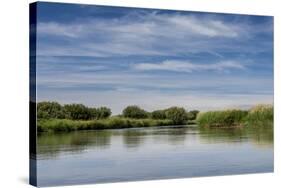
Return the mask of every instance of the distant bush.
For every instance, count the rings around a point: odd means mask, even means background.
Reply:
[[[187,114],[185,109],[180,107],[171,107],[167,109],[166,108],[165,112],[167,119],[168,119],[172,120],[175,125],[178,125],[187,123]]]
[[[148,116],[148,112],[147,112],[139,107],[140,106],[133,105],[132,106],[128,106],[124,109],[122,114],[123,114],[124,117],[129,118],[137,118],[135,119],[147,118]]]
[[[105,107],[100,107],[98,108],[88,108],[89,113],[90,115],[89,119],[102,119],[110,117],[111,113],[111,110],[109,108]]]
[[[167,117],[165,111],[166,110],[154,110],[156,111],[152,111],[151,114],[151,118],[154,119],[166,119]]]
[[[197,114],[200,112],[197,110],[191,110],[193,111],[189,111],[187,114],[188,120],[195,120],[197,116]]]
[[[87,120],[91,118],[91,113],[89,109],[90,108],[88,108],[82,104],[66,104],[68,105],[64,105],[64,109],[65,115],[67,119],[78,120]]]
[[[105,107],[100,107],[96,109],[97,113],[97,118],[96,116],[97,119],[101,119],[110,117],[111,113],[111,110],[109,108]]]
[[[63,112],[63,108],[59,103],[55,102],[41,102],[37,103],[37,118],[43,118],[47,119],[52,118],[63,118],[65,117]]]
[[[111,113],[111,109],[106,107],[93,108],[85,106],[86,105],[80,104],[67,104],[63,106],[56,102],[41,102],[37,103],[37,118],[42,119],[48,119],[52,118],[59,119],[65,119],[80,120],[101,119],[107,118],[110,117]]]

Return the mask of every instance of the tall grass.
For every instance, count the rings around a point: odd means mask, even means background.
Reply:
[[[254,125],[254,124],[258,125],[273,124],[273,106],[269,105],[257,105],[248,111],[242,110],[235,110],[237,109],[230,110],[216,111],[202,112],[198,114],[196,121],[200,126],[213,127],[224,127],[235,126],[250,125]]]
[[[215,111],[203,112],[199,113],[196,120],[199,125],[202,125],[212,127],[234,126],[236,126],[241,125],[248,113],[247,111],[232,109],[234,110]]]
[[[135,119],[127,118],[114,117],[105,119],[97,120],[80,120],[58,119],[42,119],[38,120],[37,128],[38,132],[66,132],[80,130],[89,130],[110,129],[128,128],[139,127],[143,127],[164,126],[171,125],[173,124],[172,120],[166,120],[168,119],[163,120],[145,119]]]
[[[273,125],[274,114],[274,110],[272,105],[258,105],[250,109],[247,118],[247,125],[251,125],[256,126],[254,125],[261,126],[261,125],[266,126]]]

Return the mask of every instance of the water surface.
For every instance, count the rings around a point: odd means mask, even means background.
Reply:
[[[114,130],[86,131],[81,131],[59,134],[44,134],[38,136],[38,171],[38,186],[47,186],[77,184],[145,180],[190,177],[223,175],[249,173],[273,172],[273,133],[272,129],[247,129],[235,128],[227,129],[223,128],[219,129],[200,129],[195,126],[183,126],[181,127],[165,127],[126,129]]]

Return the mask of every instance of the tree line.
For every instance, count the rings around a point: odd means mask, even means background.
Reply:
[[[70,104],[62,105],[57,102],[50,102],[44,101],[46,102],[41,102],[37,103],[37,118],[48,119],[52,118],[61,119],[83,120],[97,119],[101,119],[109,117],[111,115],[111,111],[110,109],[106,107],[102,107],[96,108],[88,107],[82,104]]]
[[[62,105],[57,102],[52,102],[46,101],[37,103],[37,118],[46,119],[54,118],[55,119],[62,119],[83,120],[104,119],[110,117],[112,113],[110,108],[106,107],[100,107],[96,108],[92,107],[88,107],[82,104],[68,104]],[[153,119],[168,119],[173,120],[173,123],[180,124],[189,120],[194,120],[199,112],[198,110],[195,110],[187,112],[184,108],[180,107],[176,107],[176,106],[161,110],[157,110],[150,112],[146,111],[138,106],[136,105],[130,105],[125,108],[119,116],[127,118],[142,119],[150,118]]]

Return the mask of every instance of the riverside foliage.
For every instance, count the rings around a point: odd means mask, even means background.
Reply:
[[[184,108],[180,107],[171,107],[167,109],[152,111],[154,112],[148,112],[138,106],[134,105],[128,106],[123,110],[121,115],[111,117],[111,110],[106,107],[102,107],[96,108],[88,107],[82,104],[70,104],[62,105],[56,102],[41,102],[37,104],[37,127],[39,132],[54,131],[56,132],[61,131],[72,131],[76,130],[97,129],[108,129],[138,127],[163,126],[166,125],[183,125],[188,123],[188,113]]]
[[[109,117],[111,118],[96,120],[80,120],[58,119],[44,119],[38,120],[37,128],[38,132],[66,132],[80,130],[88,130],[111,129],[130,128],[141,127],[145,127],[162,126],[173,125],[173,124],[172,120],[165,119],[165,120],[142,119],[120,118],[122,117],[120,117]]]
[[[202,112],[198,114],[196,121],[200,126],[213,127],[225,127],[234,126],[255,125],[273,125],[273,106],[269,105],[258,105],[248,110],[249,111],[234,109],[230,110],[214,111]]]
[[[62,119],[83,120],[97,119],[101,119],[109,117],[111,115],[111,111],[110,109],[106,107],[94,108],[86,107],[85,105],[81,104],[72,104],[60,105],[59,103],[55,102],[39,102],[37,105],[37,118],[42,119],[48,119],[53,118]]]
[[[176,106],[165,109],[148,112],[136,105],[127,106],[122,112],[122,114],[115,116],[111,116],[111,109],[104,107],[95,108],[86,106],[82,104],[70,104],[62,105],[56,102],[41,102],[37,104],[37,130],[40,132],[51,132],[83,130],[96,129],[113,129],[122,128],[145,127],[175,125],[184,125],[196,122],[201,127],[225,127],[248,126],[254,125],[257,126],[268,126],[273,125],[273,106],[269,105],[258,105],[248,110],[231,109],[227,110],[217,111],[200,112],[196,110],[188,112],[183,107],[176,107]]]

